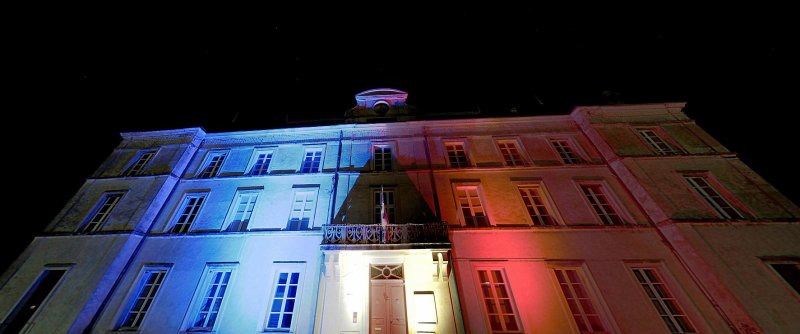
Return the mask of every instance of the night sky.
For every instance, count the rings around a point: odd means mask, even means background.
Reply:
[[[581,13],[523,6],[493,7],[457,6],[445,8],[406,5],[342,8],[304,3],[292,8],[245,9],[185,8],[177,11],[112,8],[94,8],[6,13],[19,19],[4,46],[6,78],[11,84],[3,107],[6,117],[6,175],[10,200],[3,206],[10,215],[0,241],[6,249],[0,258],[0,268],[5,268],[52,219],[119,142],[118,132],[203,126],[208,132],[285,127],[289,121],[337,118],[355,104],[353,95],[369,88],[388,87],[409,91],[409,103],[428,113],[480,111],[482,116],[506,116],[515,107],[519,115],[567,114],[575,105],[688,101],[686,113],[796,203],[800,201],[799,183],[792,167],[795,147],[797,84],[797,28],[791,11],[775,8],[768,11],[720,9],[708,13],[692,7],[581,9]]]

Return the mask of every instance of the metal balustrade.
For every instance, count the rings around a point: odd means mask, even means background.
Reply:
[[[323,236],[322,244],[389,244],[422,243],[449,242],[446,223],[440,222],[438,223],[416,224],[391,224],[387,225],[373,224],[331,224],[322,226]]]

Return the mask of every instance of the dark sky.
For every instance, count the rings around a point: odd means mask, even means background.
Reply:
[[[792,170],[797,92],[797,26],[788,9],[720,9],[704,12],[692,7],[628,8],[572,8],[567,12],[523,5],[486,7],[464,5],[439,8],[401,4],[345,8],[302,3],[295,8],[280,8],[223,10],[213,7],[179,9],[81,8],[7,12],[19,20],[4,43],[5,67],[12,97],[4,101],[7,152],[6,161],[9,201],[5,207],[10,216],[0,242],[6,250],[0,259],[0,269],[12,262],[36,234],[43,229],[119,142],[118,132],[197,126],[213,131],[285,127],[287,115],[293,120],[341,117],[354,103],[353,95],[369,88],[390,87],[410,92],[409,102],[424,112],[455,112],[481,109],[482,115],[506,115],[513,106],[522,115],[567,114],[574,105],[684,101],[691,117],[795,202],[800,202],[799,183]]]

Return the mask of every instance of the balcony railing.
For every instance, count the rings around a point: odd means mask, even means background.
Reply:
[[[392,244],[415,243],[434,243],[449,242],[446,223],[439,223],[415,224],[391,224],[387,225],[373,224],[334,224],[322,226],[323,234],[323,244]]]

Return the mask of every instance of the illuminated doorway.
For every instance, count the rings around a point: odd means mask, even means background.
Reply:
[[[403,264],[391,264],[389,265],[379,264],[370,266],[370,333],[375,334],[407,334],[406,313],[403,268]]]

